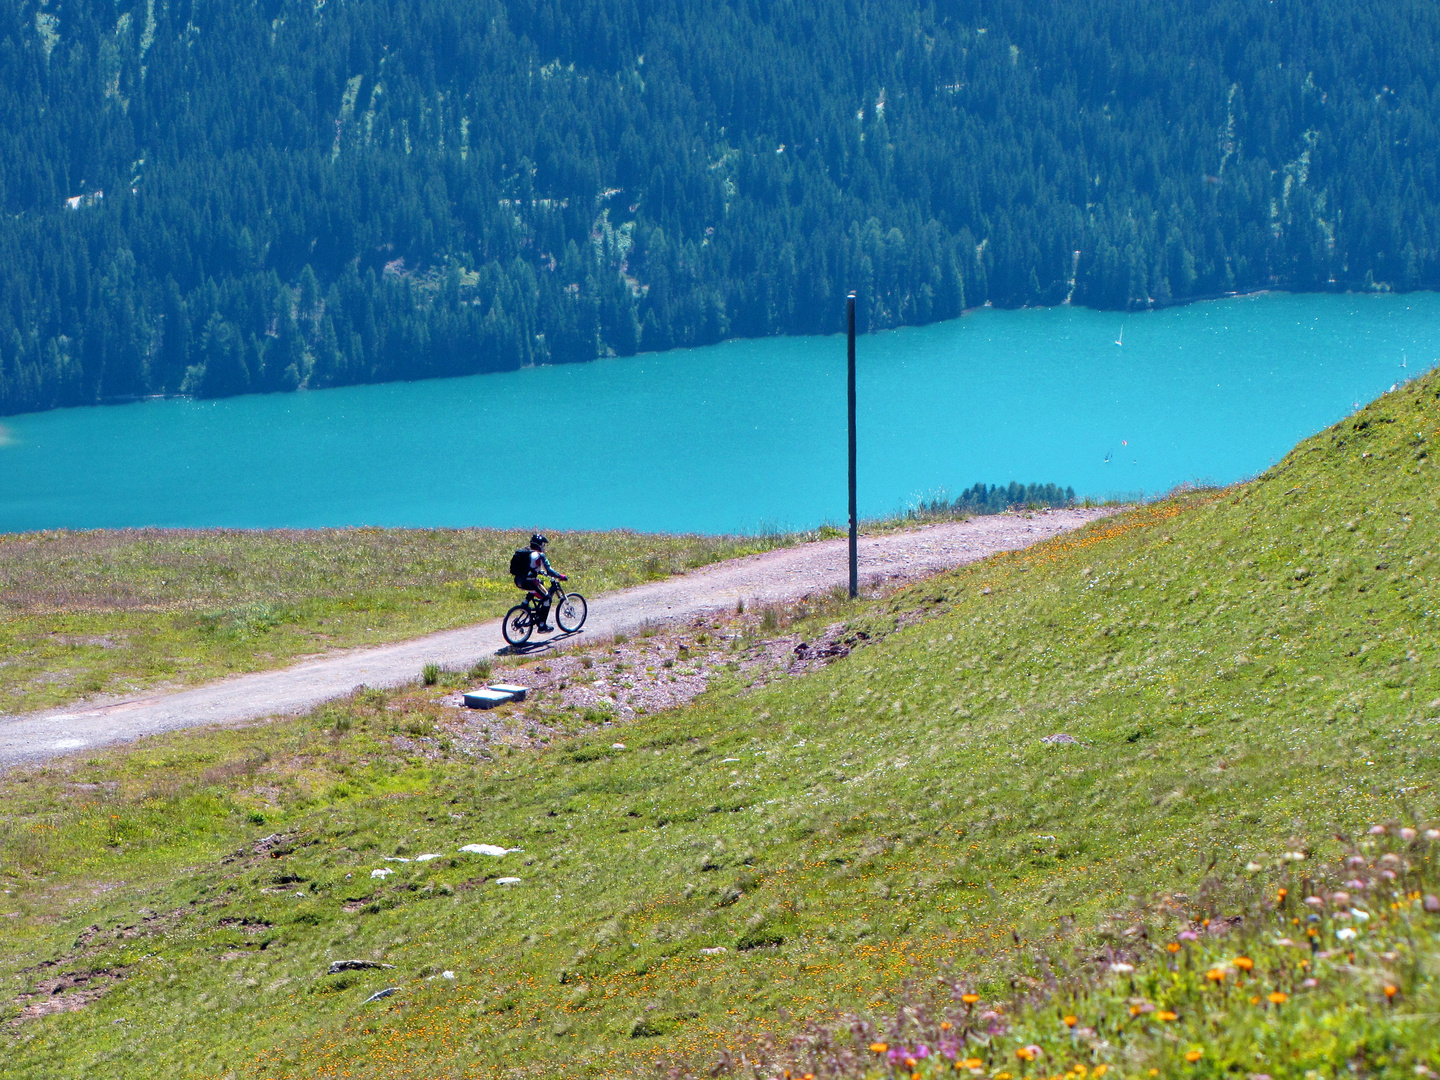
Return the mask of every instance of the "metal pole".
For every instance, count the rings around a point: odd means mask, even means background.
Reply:
[[[856,404],[855,291],[850,291],[847,301],[848,346],[847,350],[848,372],[847,398],[848,402],[848,432],[849,558],[849,595],[851,599],[858,597],[858,521],[857,496]]]

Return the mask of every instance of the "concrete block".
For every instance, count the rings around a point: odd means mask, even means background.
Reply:
[[[506,683],[491,684],[487,689],[502,693],[509,694],[514,701],[524,701],[528,692],[528,688],[522,685]]]
[[[468,708],[477,709],[488,709],[508,703],[514,699],[512,695],[487,688],[482,688],[464,693],[464,703]]]

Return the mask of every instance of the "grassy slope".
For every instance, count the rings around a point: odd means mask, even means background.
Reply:
[[[500,616],[517,597],[506,571],[510,554],[524,536],[499,530],[346,529],[297,531],[139,530],[0,534],[0,714],[37,710],[96,693],[123,693],[159,683],[192,683],[239,671],[264,669],[331,648],[382,643]],[[551,558],[592,595],[775,545],[781,538],[724,538],[608,532],[555,534]]]
[[[318,716],[254,731],[182,735],[6,782],[1,872],[13,911],[0,972],[16,991],[36,985],[43,960],[69,972],[123,967],[124,981],[87,1009],[14,1026],[8,1076],[244,1075],[253,1076],[612,1075],[744,1040],[779,1014],[810,1016],[882,1002],[912,972],[951,962],[986,994],[1006,990],[1029,945],[1071,925],[1086,933],[1135,894],[1181,888],[1304,844],[1323,852],[1333,831],[1393,816],[1434,814],[1440,678],[1434,667],[1438,488],[1425,449],[1437,433],[1437,377],[1428,376],[1307,442],[1255,484],[1180,497],[1029,551],[987,561],[847,613],[875,641],[820,673],[755,689],[721,684],[694,706],[550,751],[461,760],[395,737],[408,714],[430,710],[423,692],[361,698]],[[331,958],[383,957],[395,970],[325,977]],[[524,847],[501,861],[453,853],[469,840]],[[222,854],[281,830],[285,853]],[[381,862],[392,853],[444,852],[426,864]],[[403,987],[396,997],[365,1006],[362,998],[384,984]],[[1061,730],[1086,742],[1054,747],[1039,740]],[[484,878],[521,876],[513,890]]]

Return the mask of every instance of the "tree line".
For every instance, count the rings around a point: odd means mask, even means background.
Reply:
[[[1360,0],[1106,0],[1070,6],[1042,0],[393,0],[0,0],[0,414],[180,392],[208,396],[475,373],[716,342],[729,337],[838,331],[846,289],[858,290],[861,331],[952,318],[969,306],[1074,303],[1122,310],[1264,287],[1411,289],[1440,286],[1440,6]]]

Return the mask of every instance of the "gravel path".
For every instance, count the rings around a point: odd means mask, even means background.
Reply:
[[[199,725],[243,723],[274,715],[302,713],[363,685],[392,687],[416,679],[425,663],[462,670],[502,648],[499,619],[385,646],[340,652],[279,670],[240,675],[203,686],[124,701],[0,719],[0,770],[166,731]],[[736,603],[780,603],[845,584],[848,574],[845,539],[810,543],[713,565],[684,575],[590,599],[589,622],[569,641],[581,643],[637,629],[641,625],[736,608]],[[917,579],[1006,550],[1014,550],[1081,526],[1112,510],[1079,509],[988,516],[860,539],[859,562],[862,587],[871,588]]]

